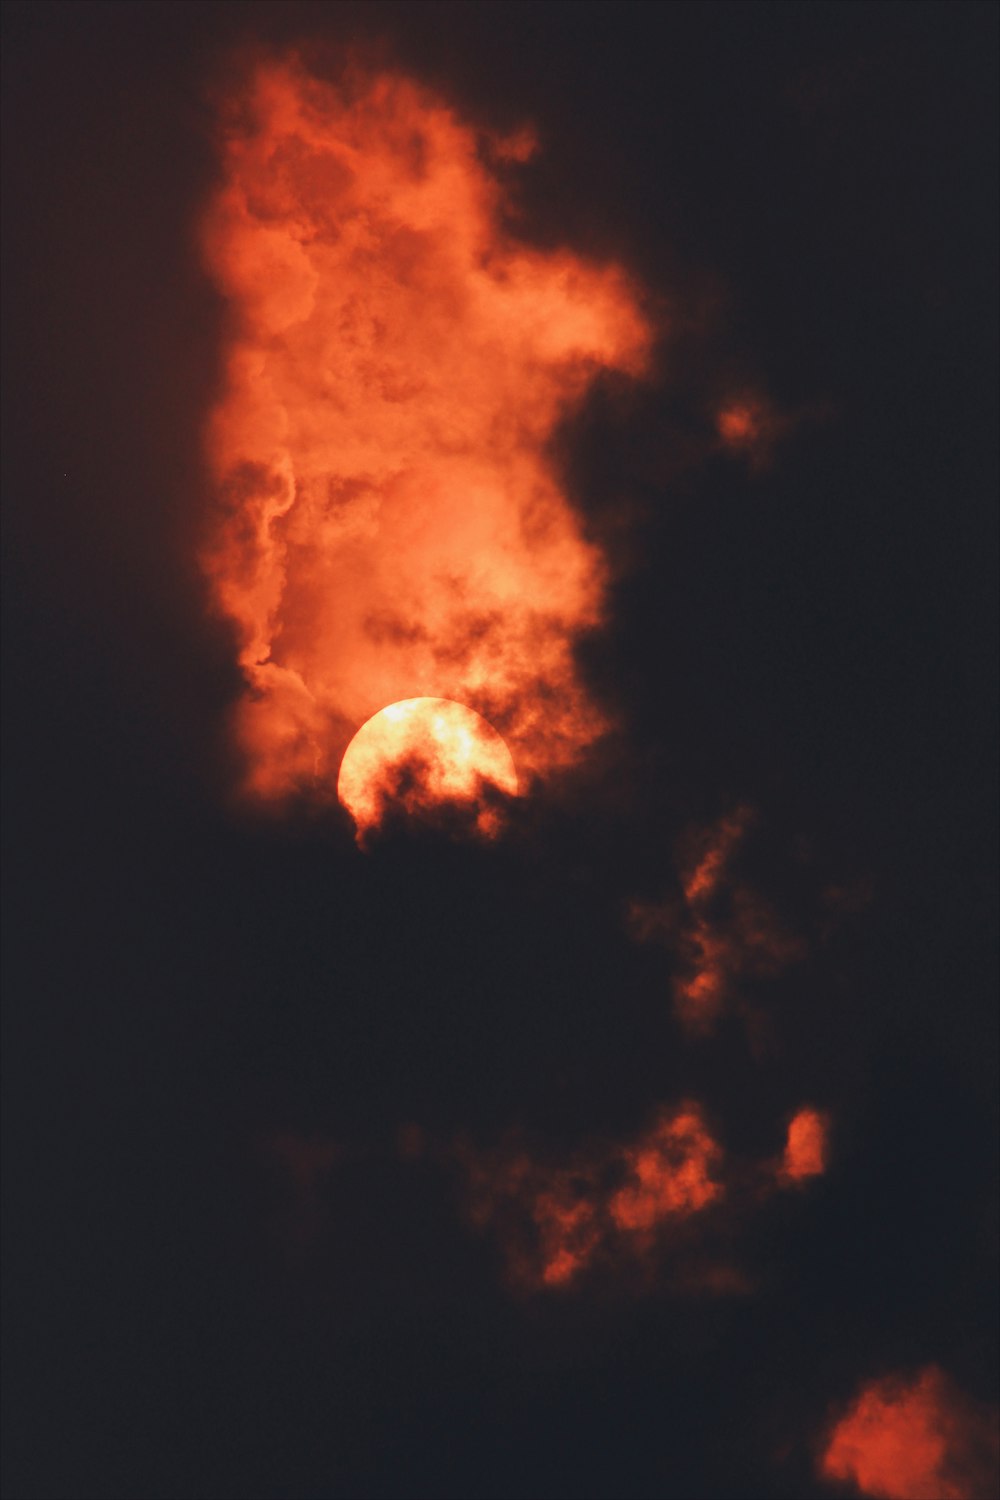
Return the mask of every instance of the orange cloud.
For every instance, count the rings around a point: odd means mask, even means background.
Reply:
[[[478,1229],[490,1229],[499,1239],[511,1284],[526,1291],[574,1286],[584,1273],[602,1266],[618,1276],[632,1266],[655,1268],[657,1253],[669,1244],[674,1253],[668,1279],[683,1294],[740,1295],[752,1289],[752,1280],[732,1259],[732,1237],[744,1213],[757,1211],[778,1189],[791,1187],[825,1170],[827,1119],[813,1108],[800,1108],[790,1124],[785,1152],[779,1160],[754,1163],[728,1159],[698,1103],[689,1102],[673,1109],[662,1107],[638,1139],[579,1150],[563,1160],[547,1160],[518,1146],[479,1152],[464,1144],[455,1154],[467,1177],[471,1220]],[[707,1223],[707,1210],[724,1210],[724,1240],[713,1245],[711,1233],[681,1236],[681,1227],[695,1220]]]
[[[897,1375],[866,1384],[834,1428],[819,1463],[822,1477],[849,1485],[855,1493],[885,1500],[983,1500],[997,1492],[999,1451],[996,1414],[968,1399],[940,1369],[931,1365],[913,1376]]]
[[[663,1220],[671,1216],[696,1212],[716,1200],[721,1190],[710,1174],[721,1160],[721,1149],[707,1132],[700,1110],[690,1105],[672,1118],[661,1118],[647,1136],[634,1146],[624,1148],[623,1155],[627,1168],[627,1181],[612,1197],[609,1204],[610,1217],[619,1228],[639,1234],[647,1233]]]
[[[786,932],[770,905],[745,883],[729,880],[730,861],[754,821],[752,811],[744,806],[694,837],[681,871],[682,903],[636,901],[628,908],[631,931],[639,941],[659,940],[677,949],[680,966],[672,984],[676,1013],[690,1030],[709,1030],[742,977],[773,977],[805,956],[805,943]]]
[[[829,1123],[827,1117],[821,1112],[809,1107],[804,1107],[797,1112],[789,1123],[786,1144],[780,1170],[781,1177],[788,1183],[799,1183],[824,1173],[827,1168]]]
[[[682,874],[682,887],[686,901],[691,908],[697,908],[712,898],[719,889],[728,864],[735,850],[742,841],[753,820],[752,810],[743,805],[710,828],[700,831],[693,839],[693,857],[688,860]]]
[[[578,1155],[566,1165],[545,1165],[524,1152],[462,1153],[469,1181],[473,1223],[499,1231],[511,1281],[526,1288],[565,1287],[594,1264],[640,1258],[653,1248],[665,1227],[699,1213],[721,1200],[725,1191],[719,1177],[723,1161],[723,1150],[710,1132],[698,1105],[688,1104],[672,1113],[663,1109],[639,1140]]]
[[[602,367],[641,373],[651,337],[634,289],[621,267],[589,263],[568,250],[539,250],[514,240],[504,225],[505,191],[487,160],[523,161],[535,147],[531,133],[487,143],[441,99],[400,74],[347,70],[338,84],[312,76],[294,59],[260,64],[226,103],[220,136],[221,174],[204,216],[202,238],[207,266],[229,305],[222,392],[205,434],[215,499],[201,556],[217,608],[235,627],[246,688],[235,723],[250,795],[275,801],[302,792],[321,800],[333,799],[341,755],[358,727],[389,704],[418,697],[448,698],[484,716],[505,739],[524,782],[572,765],[607,725],[575,669],[575,641],[601,623],[605,608],[605,560],[583,534],[550,456],[550,437]]]
[[[591,1143],[562,1154],[528,1150],[516,1140],[492,1149],[435,1140],[412,1119],[399,1127],[390,1151],[396,1160],[409,1164],[430,1163],[451,1174],[457,1164],[465,1179],[467,1211],[474,1226],[497,1237],[511,1287],[525,1292],[576,1288],[586,1273],[600,1269],[636,1288],[665,1284],[682,1296],[741,1296],[753,1291],[755,1277],[738,1263],[739,1230],[747,1214],[757,1213],[778,1190],[792,1188],[826,1170],[828,1118],[810,1106],[802,1107],[789,1122],[786,1147],[780,1158],[755,1162],[726,1153],[697,1102],[688,1101],[674,1107],[658,1106],[645,1129],[632,1139]],[[276,1193],[277,1227],[285,1251],[298,1259],[312,1251],[330,1221],[330,1193],[336,1170],[349,1160],[384,1157],[385,1144],[344,1147],[324,1137],[282,1131],[262,1141]]]

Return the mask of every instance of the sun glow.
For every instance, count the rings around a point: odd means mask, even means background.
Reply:
[[[338,797],[355,820],[360,840],[381,823],[386,814],[397,808],[411,814],[434,816],[439,809],[451,807],[463,811],[475,832],[489,839],[501,830],[503,819],[498,796],[517,796],[518,783],[515,765],[505,741],[483,717],[461,704],[445,699],[425,697],[405,700],[387,706],[363,725],[347,748],[338,777]]]

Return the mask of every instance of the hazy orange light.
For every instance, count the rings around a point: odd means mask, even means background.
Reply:
[[[498,808],[483,797],[490,786],[507,795],[517,795],[518,785],[513,759],[502,738],[484,718],[459,703],[437,698],[416,698],[389,705],[366,722],[351,741],[340,768],[337,794],[356,822],[359,839],[380,823],[387,807],[395,805],[408,811],[431,810],[450,803],[472,809],[474,828],[488,838],[498,831],[502,820]]]
[[[207,451],[215,498],[202,556],[218,609],[235,624],[246,689],[236,720],[249,794],[272,800],[297,792],[331,799],[340,758],[357,728],[388,704],[415,697],[448,697],[484,715],[510,745],[525,784],[571,764],[607,725],[577,673],[573,648],[580,634],[601,624],[605,602],[605,562],[568,503],[551,456],[550,437],[602,367],[641,372],[650,336],[629,280],[617,266],[594,266],[567,250],[540,250],[514,240],[504,223],[505,191],[480,150],[481,137],[440,99],[403,75],[349,70],[338,84],[312,76],[294,59],[261,64],[230,97],[221,125],[222,174],[202,223],[205,259],[229,306],[222,394],[207,426]],[[533,139],[525,133],[491,145],[490,159],[510,163],[530,156]]]

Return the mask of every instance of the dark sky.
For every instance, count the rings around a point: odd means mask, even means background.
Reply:
[[[976,1398],[995,1398],[996,1254],[996,7],[965,4],[19,4],[4,6],[4,192],[6,1489],[12,1500],[106,1497],[384,1500],[822,1497],[813,1452],[829,1410],[871,1375],[935,1362]],[[657,378],[629,390],[606,381],[559,440],[572,495],[621,563],[609,630],[586,650],[586,670],[627,726],[622,745],[507,845],[484,851],[405,831],[365,857],[341,817],[252,820],[234,808],[224,719],[240,688],[229,637],[207,619],[193,542],[207,503],[199,434],[218,382],[222,310],[197,261],[192,226],[214,170],[207,88],[227,50],[246,36],[277,44],[317,36],[336,41],[379,36],[387,54],[488,126],[536,122],[544,148],[523,192],[524,234],[626,263],[667,307],[669,329]],[[393,1144],[408,1123],[434,1142],[494,1143],[514,1125],[552,1149],[635,1131],[657,1102],[701,1098],[733,1148],[756,1160],[780,1148],[782,1120],[805,1099],[831,1111],[835,1148],[824,1180],[742,1225],[738,1250],[756,1290],[715,1300],[600,1278],[577,1296],[512,1296],[494,1239],[472,1232],[444,1152],[404,1161]],[[744,802],[759,810],[749,876],[811,942],[809,960],[753,997],[777,1042],[756,1051],[738,1022],[694,1045],[669,1012],[669,954],[628,941],[623,904],[670,888],[680,835]],[[789,424],[766,465],[718,451],[711,412],[739,384],[763,391]],[[336,1142],[339,1160],[304,1206],[274,1142]],[[821,892],[833,886],[870,890],[868,905],[821,942]]]

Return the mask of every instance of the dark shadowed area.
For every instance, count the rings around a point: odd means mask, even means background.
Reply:
[[[3,316],[5,1493],[12,1500],[669,1500],[815,1500],[838,1493],[816,1470],[823,1435],[863,1381],[936,1365],[974,1402],[997,1400],[996,685],[997,9],[990,4],[590,4],[8,3],[3,10],[4,310]],[[194,227],[216,174],[211,93],[235,47],[303,45],[331,71],[348,44],[415,74],[485,129],[536,128],[542,148],[516,190],[518,234],[628,267],[665,325],[651,380],[604,376],[553,445],[571,496],[615,568],[610,624],[581,647],[582,669],[621,727],[582,768],[483,847],[402,819],[363,853],[342,810],[248,814],[231,795],[240,767],[225,728],[241,687],[230,632],[211,618],[195,552],[209,501],[201,432],[220,387],[224,310],[200,263]],[[509,1284],[500,1218],[474,1223],[465,1168],[500,1150],[560,1164],[642,1136],[656,1109],[697,1099],[728,1163],[726,1209],[627,1262],[602,1249],[579,1282],[537,1290]],[[746,806],[755,816],[719,901],[694,904],[681,887],[691,834]],[[685,1031],[671,1003],[686,962],[720,930],[731,1000],[711,1036]],[[830,1118],[829,1166],[794,1192],[759,1186],[801,1105]]]

